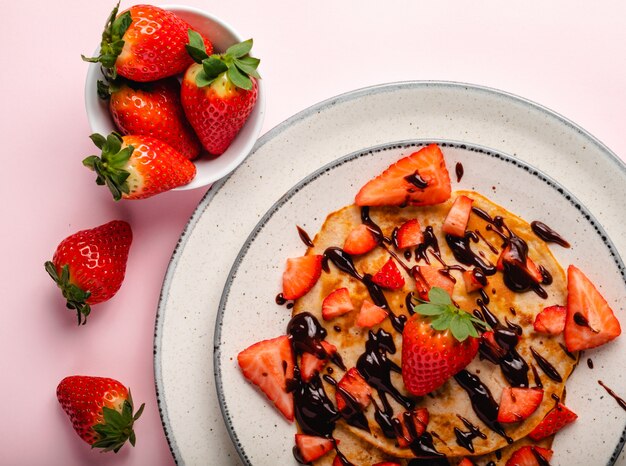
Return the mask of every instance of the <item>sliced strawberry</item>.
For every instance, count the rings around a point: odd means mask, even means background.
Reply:
[[[503,423],[507,423],[518,422],[527,419],[540,405],[543,398],[544,390],[537,388],[527,388],[507,387],[503,390],[500,402],[497,420]]]
[[[290,422],[294,419],[294,405],[292,393],[287,393],[286,380],[294,378],[294,357],[290,340],[288,336],[284,335],[276,338],[256,343],[239,353],[237,359],[244,376],[250,381],[259,387]]]
[[[619,322],[607,302],[589,279],[575,266],[571,265],[568,269],[568,288],[567,311],[564,332],[565,343],[569,351],[577,351],[599,346],[612,340],[621,334],[621,328]]]
[[[395,290],[400,289],[405,285],[405,281],[398,268],[394,260],[390,258],[377,273],[373,276],[372,281],[382,287],[388,289]]]
[[[465,286],[467,293],[473,292],[485,287],[487,283],[486,278],[484,278],[483,282],[480,281],[475,272],[475,270],[465,270],[462,274]]]
[[[575,421],[578,416],[561,403],[558,403],[556,407],[549,412],[546,416],[535,428],[528,436],[533,440],[538,441],[549,436],[554,434],[566,425]]]
[[[295,434],[295,443],[300,457],[305,463],[309,463],[322,457],[334,448],[335,442],[331,439],[320,437],[303,434]]]
[[[336,455],[333,461],[332,466],[345,466],[345,463],[339,455]]]
[[[481,351],[481,355],[487,358],[494,363],[498,363],[502,357],[506,354],[506,350],[503,348],[496,342],[493,330],[482,333],[480,343]]]
[[[421,436],[426,430],[429,420],[429,414],[427,408],[419,408],[412,411],[408,411],[400,414],[395,418],[398,422],[394,422],[398,444],[402,448],[408,447],[413,440]]]
[[[322,301],[322,315],[324,320],[330,320],[353,310],[354,308],[350,298],[349,290],[346,288],[341,288],[333,291]]]
[[[545,333],[551,335],[559,335],[564,331],[567,308],[563,306],[555,305],[543,309],[535,318],[534,325],[534,330],[541,333]]]
[[[351,231],[345,241],[343,248],[343,250],[349,254],[356,255],[364,254],[374,249],[377,245],[376,239],[365,224],[361,224]]]
[[[546,464],[546,462],[550,460],[553,454],[553,451],[537,446],[532,446],[526,445],[515,451],[507,462],[505,466],[541,466]],[[544,462],[540,463],[541,458]]]
[[[458,464],[458,466],[475,466],[475,465],[472,461],[467,458],[463,458]]]
[[[419,272],[426,282],[427,286],[425,292],[425,296],[422,296],[422,289],[418,290],[422,299],[428,299],[428,291],[433,287],[441,287],[451,295],[452,295],[455,283],[449,278],[440,273],[438,269],[432,266],[424,265],[419,267]]]
[[[303,352],[300,363],[301,376],[303,381],[308,383],[327,363],[330,357],[337,352],[337,348],[333,345],[325,341],[321,341],[321,344],[326,351],[328,357],[325,359],[320,359],[311,353]]]
[[[338,384],[338,388],[336,391],[336,398],[337,410],[342,411],[346,406],[346,402],[342,394],[342,390],[348,393],[359,405],[364,410],[371,402],[371,390],[369,386],[360,374],[356,368],[350,368],[344,375]]]
[[[400,249],[417,246],[424,241],[423,233],[419,221],[416,219],[411,219],[404,223],[397,231],[396,236],[397,247]]]
[[[523,269],[531,278],[535,283],[541,283],[543,279],[542,273],[535,263],[527,255],[525,267]],[[504,270],[504,266],[505,262],[516,264],[520,264],[516,257],[512,254],[510,246],[506,246],[503,250],[499,257],[496,265],[497,269],[501,271]]]
[[[408,205],[422,206],[438,204],[446,201],[450,197],[451,189],[449,174],[445,165],[443,154],[437,145],[432,144],[396,162],[375,178],[364,185],[356,196],[355,201],[358,206],[378,206],[389,205],[393,206]]]
[[[442,228],[443,232],[458,237],[464,237],[472,206],[473,200],[467,196],[461,195],[456,198],[444,221]]]
[[[322,267],[322,255],[308,255],[300,257],[287,259],[286,269],[283,274],[283,294],[284,298],[290,300],[299,298],[305,295],[315,284],[321,275]]]
[[[382,322],[388,315],[386,311],[382,308],[374,304],[370,301],[366,299],[363,302],[355,323],[360,327],[371,327],[376,325]]]

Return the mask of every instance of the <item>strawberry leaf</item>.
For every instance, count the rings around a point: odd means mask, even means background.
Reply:
[[[192,29],[188,29],[188,34],[189,42],[185,46],[186,49],[191,58],[197,63],[202,63],[202,61],[208,58],[205,45],[202,36],[198,33]]]
[[[247,75],[260,79],[260,76],[256,69],[258,65],[258,59],[256,65],[256,66],[248,63],[240,59],[234,59],[234,64],[241,72]],[[253,57],[246,57],[251,59]],[[252,59],[255,60],[257,59]]]
[[[214,80],[215,79],[209,79],[205,72],[202,70],[197,73],[196,78],[196,85],[199,87],[205,87],[211,84]]]
[[[429,300],[432,304],[447,305],[451,305],[452,303],[450,296],[444,289],[437,287],[432,287],[429,292],[428,296]]]
[[[243,57],[248,54],[251,50],[253,45],[253,39],[248,39],[248,40],[235,44],[231,46],[226,50],[226,54],[227,54],[234,58],[239,58]]]
[[[445,307],[440,305],[429,303],[424,303],[426,304],[421,304],[415,307],[414,311],[422,315],[431,316],[435,316],[443,313],[446,311]]]
[[[206,75],[208,80],[212,82],[214,80],[222,73],[229,69],[228,65],[218,58],[212,56],[202,61],[203,69]]]
[[[228,68],[227,75],[231,82],[236,86],[243,89],[247,90],[251,90],[253,86],[252,82],[249,77],[242,73],[236,66],[231,66],[233,67]]]
[[[97,173],[96,183],[100,185],[106,184],[116,201],[121,199],[122,194],[131,192],[127,180],[131,173],[126,169],[135,148],[131,145],[122,149],[123,140],[119,134],[113,132],[105,138],[97,133],[90,136],[93,142],[100,148],[102,152],[100,157],[93,155],[88,157],[83,160],[83,165]]]

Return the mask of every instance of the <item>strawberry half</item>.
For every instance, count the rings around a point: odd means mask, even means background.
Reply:
[[[429,414],[427,408],[418,408],[418,409],[401,413],[395,417],[394,427],[398,444],[401,448],[406,448],[416,439],[423,435],[426,430],[429,420]]]
[[[286,266],[282,279],[283,287],[283,295],[285,299],[291,300],[299,298],[305,295],[315,284],[321,275],[322,267],[322,255],[308,255],[295,258],[291,258],[287,259]]]
[[[299,456],[303,463],[310,463],[322,457],[335,447],[335,441],[331,439],[303,434],[295,434],[295,442]]]
[[[397,231],[396,236],[397,247],[400,249],[416,246],[424,242],[424,238],[420,223],[417,219],[411,219],[404,223]]]
[[[553,454],[552,450],[547,449],[537,446],[532,446],[526,445],[515,451],[508,460],[505,466],[543,466],[550,460]]]
[[[347,313],[354,309],[350,296],[348,288],[341,288],[336,290],[335,290],[325,297],[322,303],[322,315],[324,320],[329,320]]]
[[[294,408],[293,393],[287,392],[286,381],[294,378],[294,357],[290,340],[288,336],[284,335],[276,338],[256,343],[239,353],[237,359],[244,376],[251,382],[258,386],[288,420],[293,421],[294,417]]]
[[[543,399],[544,391],[538,388],[527,388],[505,387],[502,393],[499,408],[497,420],[503,423],[510,423],[523,421],[536,411]]]
[[[418,290],[422,299],[427,299],[428,292],[431,288],[436,287],[443,289],[450,295],[453,293],[455,284],[450,278],[440,273],[438,269],[429,265],[423,265],[418,267],[419,273],[417,280],[422,282],[421,277],[426,281],[426,286],[424,286]]]
[[[374,304],[366,298],[363,302],[355,323],[358,327],[372,327],[379,324],[387,317],[388,313],[382,308]]]
[[[555,305],[543,309],[536,317],[533,325],[535,331],[551,335],[558,335],[563,332],[565,325],[567,308],[563,306]]]
[[[373,276],[372,281],[382,287],[387,289],[394,290],[401,289],[405,283],[404,279],[394,260],[390,258],[377,273]]]
[[[364,185],[356,196],[355,203],[359,206],[395,206],[408,205],[421,206],[438,204],[446,201],[450,197],[451,189],[449,174],[445,165],[443,154],[437,144],[432,144],[392,164],[381,174]]]
[[[568,284],[567,312],[564,330],[564,338],[568,351],[577,351],[599,346],[612,340],[621,334],[621,328],[619,322],[607,302],[593,284],[577,267],[570,265],[567,272]]]
[[[324,348],[328,357],[321,360],[311,353],[305,352],[301,355],[300,367],[302,380],[307,383],[326,365],[331,356],[337,352],[337,348],[333,345],[325,341],[321,341],[321,344]]]
[[[360,224],[348,234],[343,247],[343,250],[349,254],[356,255],[364,254],[374,249],[377,245],[376,239],[366,225]]]
[[[338,384],[338,388],[335,393],[337,408],[341,412],[346,406],[346,402],[342,393],[342,390],[348,393],[359,405],[364,410],[371,402],[371,389],[356,368],[350,368],[344,375]]]
[[[570,410],[564,405],[562,403],[558,403],[556,407],[549,412],[546,416],[535,428],[528,436],[533,440],[538,441],[556,433],[565,426],[575,421],[578,417],[575,413]]]
[[[444,221],[442,228],[443,232],[458,237],[464,237],[472,207],[473,200],[467,196],[461,195],[456,198]]]

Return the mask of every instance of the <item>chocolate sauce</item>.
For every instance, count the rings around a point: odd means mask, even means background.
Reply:
[[[425,432],[420,436],[415,436],[409,444],[409,447],[417,459],[412,460],[408,465],[432,465],[449,464],[445,455],[437,451],[433,444],[433,439],[431,433]],[[412,423],[407,425],[407,429],[414,429]],[[440,459],[446,462],[444,463],[439,463]],[[393,420],[399,423],[398,418]]]
[[[455,171],[457,179],[457,182],[460,182],[464,174],[464,168],[461,162],[457,162],[455,166]]]
[[[472,275],[476,281],[482,285],[483,287],[487,285],[488,281],[486,276],[485,273],[482,268],[478,267],[475,267],[472,271]]]
[[[499,319],[491,312],[482,299],[477,299],[477,304],[480,308],[482,318],[490,327],[495,328],[501,326]]]
[[[415,186],[420,189],[424,189],[429,186],[428,185],[427,181],[422,178],[419,174],[417,170],[412,174],[404,177],[404,179]]]
[[[361,221],[368,229],[372,234],[379,245],[383,244],[383,242],[392,243],[392,239],[385,237],[380,227],[370,218],[369,213],[369,207],[361,207]]]
[[[333,463],[338,460],[340,465],[345,466],[356,466],[347,459],[343,454],[337,447],[337,442],[335,442],[335,447],[336,457],[334,462]]]
[[[505,285],[514,292],[521,293],[532,289],[541,297],[547,299],[547,294],[530,273],[527,266],[528,252],[528,246],[525,241],[512,233],[507,242],[508,254],[508,259],[503,261],[503,276]]]
[[[389,405],[389,408],[385,407],[381,408],[377,403],[375,399],[371,398],[375,411],[374,417],[379,426],[386,437],[392,439],[396,438],[395,430],[392,422],[393,418],[393,411]]]
[[[276,304],[281,305],[283,305],[289,301],[285,298],[284,297],[283,293],[279,293],[276,297],[275,300]]]
[[[494,222],[493,218],[485,211],[481,209],[476,207],[472,207],[472,212],[490,224],[493,224]]]
[[[489,304],[490,302],[490,298],[486,291],[485,292],[484,288],[479,289],[480,298],[485,304]]]
[[[531,447],[531,451],[537,462],[539,466],[550,466],[550,463],[537,451],[535,447]]]
[[[307,312],[303,312],[294,316],[287,325],[287,334],[291,336],[292,342],[296,351],[310,353],[314,355],[319,359],[325,359],[329,357],[321,342],[327,336],[327,331],[319,322],[315,316]]]
[[[544,267],[540,265],[538,268],[541,274],[542,278],[541,284],[548,285],[552,284],[553,282],[553,278],[550,272]]]
[[[340,414],[343,419],[345,419],[348,424],[368,432],[369,434],[370,430],[369,425],[362,408],[358,401],[347,391],[340,387],[335,379],[328,375],[324,375],[323,378],[326,382],[334,386],[336,390],[340,393],[345,403],[345,407],[340,410]]]
[[[542,356],[537,352],[534,348],[530,347],[530,350],[534,358],[538,365],[547,376],[554,381],[559,383],[563,381],[561,377],[556,368],[555,368]]]
[[[598,331],[592,328],[589,324],[589,322],[585,316],[579,312],[575,312],[573,316],[573,320],[577,325],[589,328],[590,331],[594,333],[598,333]]]
[[[606,390],[608,394],[614,398],[618,404],[622,409],[626,410],[626,401],[625,401],[620,397],[612,390],[608,387],[600,380],[598,380],[598,383]]]
[[[407,294],[405,298],[405,304],[406,308],[410,315],[416,314],[415,313],[415,307],[413,303],[414,296],[415,296],[413,291],[412,291],[408,293]]]
[[[574,354],[567,350],[566,346],[562,343],[559,343],[559,345],[566,355],[571,359],[575,361],[577,361],[578,358]]]
[[[528,373],[529,368],[527,363],[519,354],[515,348],[519,340],[519,336],[518,332],[522,329],[513,325],[508,328],[496,328],[494,331],[494,338],[496,342],[506,353],[499,359],[498,363],[504,376],[511,386],[516,387],[529,387]]]
[[[341,328],[340,326],[336,325],[334,327],[333,325],[333,330],[334,328],[335,332],[340,333],[342,329]]]
[[[531,367],[533,374],[535,386],[538,388],[543,388],[543,383],[542,385],[541,379],[535,366],[533,365],[531,365]]]
[[[472,251],[469,238],[465,237],[461,238],[447,234],[445,238],[447,243],[451,250],[456,260],[466,265],[473,265],[481,268],[486,276],[490,276],[495,274],[497,270],[495,266],[488,262]]]
[[[319,376],[313,377],[308,383],[304,383],[299,376],[299,371],[296,367],[297,376],[293,379],[299,382],[294,391],[294,399],[295,417],[297,422],[303,433],[323,437],[330,437],[335,427],[335,422],[340,418],[339,414],[325,392],[323,385]]]
[[[468,431],[462,431],[457,427],[454,428],[455,435],[457,440],[457,444],[462,447],[473,453],[474,451],[473,440],[478,437],[485,439],[487,438],[485,434],[479,430],[479,428],[463,417],[459,415],[456,416],[463,422]]]
[[[305,245],[309,247],[314,247],[314,244],[310,238],[306,231],[299,226],[296,226],[300,238]]]
[[[490,242],[485,238],[479,230],[475,230],[474,232],[488,247],[494,254],[498,254],[498,249]]]
[[[430,249],[434,256],[441,262],[440,254],[440,250],[439,246],[438,241],[434,233],[432,226],[427,226],[423,232],[423,242],[419,244],[415,252],[415,257],[416,261],[424,260],[428,264],[430,264],[430,260],[426,252]]]
[[[532,221],[531,224],[532,231],[541,239],[546,242],[552,242],[560,245],[565,248],[570,248],[571,246],[569,242],[565,240],[562,236],[544,223],[539,221]]]
[[[587,358],[587,365],[589,369],[593,369],[594,367],[593,360],[592,362],[591,358]]]

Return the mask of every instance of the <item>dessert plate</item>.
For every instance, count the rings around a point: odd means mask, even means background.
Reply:
[[[626,238],[623,225],[622,201],[626,196],[626,166],[609,149],[578,126],[542,106],[500,91],[466,84],[445,82],[404,82],[361,89],[322,102],[292,117],[262,137],[246,161],[228,179],[217,182],[201,202],[181,237],[165,277],[157,315],[155,334],[155,376],[159,405],[165,433],[176,461],[180,464],[239,464],[240,460],[223,422],[215,389],[213,369],[213,339],[215,320],[222,291],[233,263],[246,239],[265,212],[289,189],[312,172],[346,154],[385,142],[418,138],[440,138],[459,141],[469,141],[509,154],[534,166],[556,179],[586,205],[611,237],[619,254],[626,255]],[[623,417],[621,410],[615,405],[613,416]],[[267,417],[279,422],[280,418],[269,412]]]

